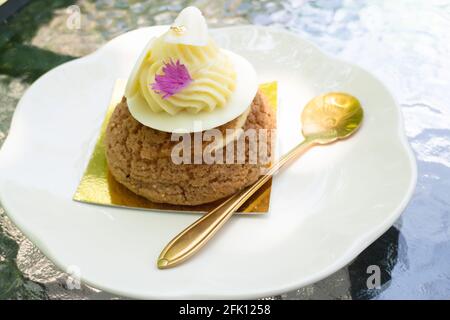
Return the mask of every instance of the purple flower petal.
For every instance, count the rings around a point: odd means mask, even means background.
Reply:
[[[153,90],[157,93],[162,95],[163,100],[181,91],[193,81],[185,65],[178,60],[174,63],[171,58],[168,63],[164,63],[162,70],[164,74],[155,75],[155,83],[151,84]]]

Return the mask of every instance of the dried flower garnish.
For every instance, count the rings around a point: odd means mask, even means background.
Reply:
[[[163,100],[181,91],[193,81],[185,65],[178,60],[174,63],[171,59],[168,63],[165,63],[162,69],[163,73],[159,75],[155,75],[155,82],[151,85],[153,90],[162,96]]]

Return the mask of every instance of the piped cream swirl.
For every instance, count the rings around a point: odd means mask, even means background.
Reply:
[[[228,56],[210,39],[205,46],[199,46],[171,43],[164,40],[167,33],[153,40],[140,65],[134,74],[134,79],[130,79],[126,94],[128,100],[145,102],[153,112],[165,112],[172,115],[185,111],[190,113],[207,112],[224,107],[235,89],[236,73]],[[163,73],[163,66],[171,60],[174,61],[178,60],[185,65],[192,79],[191,83],[181,91],[167,98],[163,98],[160,94],[152,89],[152,85],[155,81],[155,76]],[[168,33],[174,32],[170,29]]]

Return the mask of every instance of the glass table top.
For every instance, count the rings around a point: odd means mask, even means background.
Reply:
[[[349,265],[327,278],[312,285],[267,299],[450,299],[450,21],[450,1],[431,1],[409,0],[350,1],[344,0],[320,1],[289,0],[277,1],[229,0],[211,1],[197,1],[77,0],[34,0],[0,24],[0,147],[6,137],[16,104],[30,84],[45,72],[62,63],[87,54],[121,33],[140,27],[158,24],[170,24],[181,9],[189,5],[195,5],[201,9],[212,27],[242,24],[269,25],[283,27],[316,44],[324,51],[361,66],[373,73],[388,86],[402,107],[406,132],[418,162],[418,183],[413,197],[400,219],[383,235],[362,253]],[[0,299],[110,299],[118,297],[84,285],[79,289],[71,289],[66,274],[61,272],[14,226],[0,206]],[[373,285],[374,268],[380,271],[380,284]]]

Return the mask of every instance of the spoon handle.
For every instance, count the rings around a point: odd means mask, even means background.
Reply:
[[[228,220],[239,207],[247,200],[276,173],[285,165],[295,159],[307,150],[314,145],[314,141],[306,139],[286,154],[277,162],[273,164],[265,175],[260,176],[258,180],[253,184],[236,193],[217,207],[204,215],[189,226],[173,239],[164,249],[159,256],[157,266],[161,269],[170,268],[186,260],[202,248],[208,241]]]

